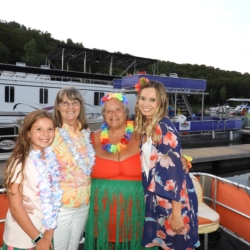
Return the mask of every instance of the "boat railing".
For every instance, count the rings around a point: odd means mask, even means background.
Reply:
[[[13,129],[13,134],[2,135],[1,133],[0,138],[9,137],[17,137],[20,129],[20,125],[15,123],[0,123],[0,128],[13,128],[14,130]]]
[[[220,178],[215,176],[213,177],[215,181],[214,186],[215,184],[214,193],[214,198],[209,197],[207,196],[203,196],[204,199],[212,202],[213,204],[214,209],[216,209],[216,206],[217,204],[223,207],[228,209],[229,210],[234,212],[248,219],[250,219],[250,216],[237,210],[230,207],[218,201],[217,200],[217,189],[218,181],[220,181]],[[232,183],[234,182],[228,181],[229,184],[234,184]],[[234,183],[237,186],[241,186],[237,183]],[[223,182],[227,182],[224,180],[223,178]],[[250,188],[249,190],[249,196],[250,194]],[[246,187],[242,185],[242,187],[243,187],[245,188]],[[200,172],[199,174],[201,174]]]
[[[245,232],[241,226],[239,226],[233,232],[233,225],[230,218],[233,218],[238,222],[237,225],[244,222],[248,225],[250,224],[250,218],[249,207],[244,206],[244,204],[250,204],[250,187],[216,176],[211,174],[196,172],[198,173],[193,172],[194,175],[198,176],[203,190],[203,198],[205,203],[219,213],[221,218],[220,223],[220,228],[250,247],[250,236]],[[226,193],[221,192],[226,192],[230,193],[230,200],[225,199]],[[240,207],[240,199],[248,199],[242,203],[244,207]],[[238,193],[237,194],[233,192],[235,189]],[[238,203],[235,199],[239,199]],[[241,212],[239,208],[243,210]],[[229,218],[226,218],[227,215]]]
[[[3,161],[8,159],[15,145],[15,141],[18,136],[20,128],[20,125],[16,123],[3,123],[1,120],[0,122],[0,160]]]
[[[221,123],[223,123],[224,127],[223,125],[224,129],[225,132],[225,129],[226,124],[225,120],[219,120],[217,123],[217,132],[219,130],[220,124]]]
[[[222,119],[218,121],[217,124],[217,131],[219,131],[220,125],[220,123],[223,123],[223,130],[226,131],[226,123],[231,123],[229,122],[233,121],[233,119]],[[230,129],[234,129],[234,127],[230,127]]]
[[[102,114],[100,113],[86,113],[86,118],[89,119],[97,119],[103,116],[100,115]]]
[[[27,73],[10,71],[2,71],[0,74],[0,78],[9,78],[22,80],[35,81],[47,81],[45,82],[56,81],[74,82],[78,82],[90,84],[91,84],[112,85],[114,85],[113,84],[112,80],[101,80],[97,77],[98,78],[89,79],[88,76],[84,77],[83,75],[82,77],[76,76],[70,77],[53,74],[49,75],[40,73],[42,74]],[[97,74],[98,75],[101,73]]]
[[[190,121],[192,120],[188,120],[185,122],[174,122],[174,124],[178,132],[201,133],[201,134],[206,133],[212,133],[212,131],[218,132],[223,131],[223,132],[228,131],[233,131],[238,130],[242,128],[242,119],[236,119],[232,118],[224,119],[225,118],[221,119],[220,118],[216,119],[214,118],[212,119],[206,116],[204,120],[197,119]]]
[[[4,187],[3,189],[1,185],[0,186],[0,202],[1,206],[0,213],[0,236],[2,237],[2,232],[3,234],[5,220],[6,214],[8,207],[7,198],[5,192],[6,191]],[[0,240],[0,249],[3,249],[1,248],[2,246],[2,238]],[[1,178],[0,180],[2,180]]]

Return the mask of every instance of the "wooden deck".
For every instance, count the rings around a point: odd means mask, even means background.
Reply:
[[[241,162],[245,163],[249,161],[250,161],[250,144],[243,144],[239,145],[226,146],[214,147],[201,148],[189,149],[183,149],[183,153],[192,157],[193,159],[192,163],[194,168],[191,170],[196,171],[201,171],[203,170],[197,168],[203,166],[204,170],[210,166],[210,168],[214,162],[218,165],[221,165],[217,162],[232,163],[237,162],[238,165]],[[5,161],[1,160],[0,161],[0,177],[3,177],[5,168]]]
[[[203,172],[212,174],[217,175],[239,171],[249,169],[250,161],[250,144],[242,144],[240,145],[225,146],[215,147],[202,148],[188,149],[183,149],[183,153],[192,157],[193,158],[191,172]]]
[[[183,149],[184,154],[191,156],[192,156],[193,160],[192,162],[193,164],[198,163],[205,162],[222,160],[226,160],[242,158],[249,158],[250,156],[250,144],[243,144],[239,145],[226,146],[214,147],[203,148],[187,149]]]

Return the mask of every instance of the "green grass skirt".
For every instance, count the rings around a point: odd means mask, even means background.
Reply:
[[[93,178],[92,180],[90,204],[89,216],[85,232],[85,239],[84,250],[136,250],[147,249],[141,246],[141,241],[144,219],[144,195],[141,181],[106,180]],[[113,223],[113,227],[109,225]]]

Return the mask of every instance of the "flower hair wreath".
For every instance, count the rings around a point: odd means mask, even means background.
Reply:
[[[141,87],[141,85],[142,85],[150,81],[149,80],[149,79],[145,77],[142,77],[142,79],[141,77],[135,85],[135,88],[139,94]]]
[[[132,137],[132,134],[134,130],[133,123],[133,121],[127,121],[126,123],[126,127],[125,132],[126,132],[121,139],[117,144],[111,144],[109,138],[109,128],[108,123],[104,122],[101,127],[100,140],[102,147],[102,149],[107,151],[110,153],[116,153],[121,151],[121,149],[125,149],[127,144],[128,144]],[[105,102],[113,98],[117,99],[121,102],[126,105],[128,105],[128,101],[126,97],[126,96],[121,93],[110,93],[108,94],[102,98],[101,97],[100,105],[103,106]]]
[[[100,105],[103,106],[105,102],[113,98],[115,98],[119,100],[121,102],[126,105],[128,105],[128,101],[126,97],[126,96],[121,93],[110,93],[106,95],[107,96],[102,97],[100,101]]]

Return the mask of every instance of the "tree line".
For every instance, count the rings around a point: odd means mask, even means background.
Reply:
[[[39,67],[44,64],[45,64],[46,56],[51,50],[60,44],[65,45],[84,47],[82,43],[74,43],[69,37],[66,42],[54,39],[50,33],[34,29],[28,28],[15,22],[7,22],[3,20],[0,20],[0,63],[13,64],[17,62],[24,62],[29,66]],[[206,105],[211,106],[217,105],[219,103],[223,105],[228,98],[250,98],[250,74],[223,70],[209,66],[204,65],[180,64],[168,61],[158,61],[158,74],[164,74],[177,73],[179,77],[187,78],[204,79],[207,81],[207,87],[206,91],[210,94],[204,98]],[[190,103],[198,104],[200,101],[200,97],[195,95],[189,98]],[[82,71],[82,65],[73,64],[70,70],[78,71]],[[138,69],[143,71],[146,70],[149,75],[152,71],[151,65],[146,68]],[[114,69],[113,74],[118,75],[124,70],[118,69]],[[98,72],[102,73],[106,73],[107,69],[98,69]],[[54,62],[55,67],[60,68],[59,62]]]

